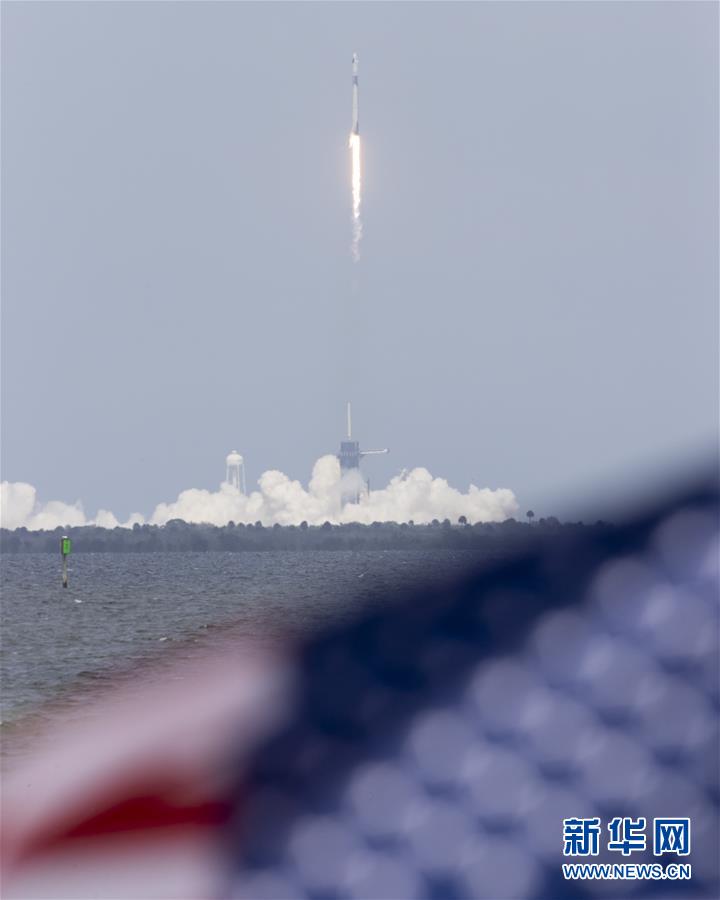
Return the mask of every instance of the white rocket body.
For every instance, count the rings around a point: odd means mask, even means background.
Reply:
[[[359,135],[359,113],[358,90],[358,67],[359,59],[357,53],[353,53],[352,60],[352,123],[351,134]]]

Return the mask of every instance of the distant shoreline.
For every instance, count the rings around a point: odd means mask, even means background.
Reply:
[[[0,549],[5,553],[59,553],[60,538],[64,534],[73,539],[73,553],[102,552],[308,551],[327,550],[426,550],[434,549],[494,551],[525,541],[531,536],[566,534],[579,529],[612,529],[612,525],[599,521],[593,524],[560,523],[554,516],[531,523],[509,519],[499,523],[454,524],[447,520],[425,524],[378,522],[368,525],[354,523],[346,524],[263,526],[259,523],[217,526],[173,520],[165,525],[136,525],[131,528],[106,528],[87,526],[39,531],[0,529]]]

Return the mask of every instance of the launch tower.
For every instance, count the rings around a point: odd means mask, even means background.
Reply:
[[[362,477],[360,471],[360,461],[362,457],[369,455],[380,455],[389,453],[388,448],[376,450],[360,450],[359,442],[352,439],[351,404],[347,402],[347,439],[340,442],[340,451],[338,455],[341,471],[341,477],[348,475],[353,472],[357,472],[359,479],[350,489],[344,490],[341,498],[343,503],[359,501],[361,493],[367,493],[368,489],[367,484]],[[357,488],[358,483],[364,485],[364,491]]]

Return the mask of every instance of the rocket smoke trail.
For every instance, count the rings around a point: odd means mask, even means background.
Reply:
[[[360,241],[362,237],[361,198],[361,147],[359,131],[358,102],[358,67],[359,59],[357,53],[353,53],[352,60],[352,126],[349,141],[349,147],[351,151],[352,177],[352,215],[353,221],[352,250],[353,260],[358,263],[360,256]]]

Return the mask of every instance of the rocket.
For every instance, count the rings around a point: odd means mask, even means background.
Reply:
[[[362,181],[361,166],[361,141],[359,133],[359,114],[358,110],[359,102],[358,72],[359,60],[357,52],[352,54],[352,123],[348,143],[351,160],[352,210],[353,231],[352,242],[352,254],[355,262],[360,261],[359,246],[362,235],[361,206]]]
[[[358,68],[359,58],[357,53],[353,53],[352,58],[352,122],[351,135],[359,135],[358,100]]]

